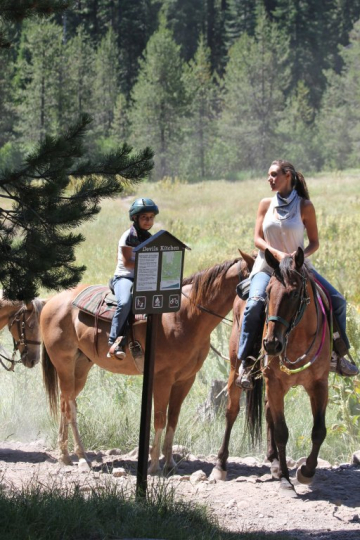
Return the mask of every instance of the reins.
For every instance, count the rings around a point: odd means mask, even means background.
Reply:
[[[191,299],[189,295],[182,291],[182,293],[189,301],[193,303],[193,305],[201,311],[212,315],[217,317],[221,319],[224,324],[230,323],[229,326],[232,325],[233,321],[225,316],[218,314],[199,304],[194,303]]]

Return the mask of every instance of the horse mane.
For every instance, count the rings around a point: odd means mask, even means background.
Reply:
[[[0,289],[0,310],[4,307],[12,306],[18,304],[22,304],[20,305],[26,306],[27,303],[23,301],[14,301],[9,299],[4,296],[4,293],[2,289]],[[38,298],[36,298],[28,302],[32,304],[35,313],[37,318],[39,318],[41,312],[44,305],[44,302]]]
[[[241,259],[236,257],[236,259],[219,264],[216,265],[195,273],[190,276],[183,279],[182,285],[192,285],[191,291],[188,297],[195,307],[207,301],[207,302],[212,301],[218,290],[221,286],[223,279],[230,267],[237,263]]]
[[[276,271],[275,274],[283,283],[289,282],[292,276],[292,272],[295,270],[294,265],[294,260],[292,256],[287,256],[281,260],[278,273]],[[302,267],[304,270],[306,278],[311,276],[309,270],[309,265],[308,261],[305,261]]]
[[[44,302],[38,298],[36,298],[31,301],[34,309],[34,312],[36,315],[38,319],[39,317],[44,305]]]

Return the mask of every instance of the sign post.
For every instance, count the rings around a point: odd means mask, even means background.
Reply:
[[[141,412],[136,495],[138,497],[145,497],[147,488],[147,473],[152,402],[156,341],[157,331],[162,313],[175,312],[180,309],[181,301],[181,286],[183,273],[185,249],[191,249],[166,231],[162,230],[132,250],[135,255],[135,264],[133,302],[133,314],[147,314],[147,324],[145,348],[144,371]]]

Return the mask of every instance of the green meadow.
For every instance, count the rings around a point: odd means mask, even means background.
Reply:
[[[90,284],[107,283],[115,268],[118,238],[129,225],[128,209],[133,199],[142,196],[154,198],[161,211],[151,232],[166,229],[189,246],[192,251],[185,251],[185,276],[238,256],[238,249],[251,253],[253,249],[253,231],[259,199],[272,195],[265,177],[231,181],[224,180],[188,183],[168,178],[156,183],[143,183],[133,188],[127,188],[124,196],[114,200],[103,201],[101,211],[97,218],[83,226],[81,230],[87,240],[77,250],[77,262],[88,266],[82,281]],[[360,358],[360,234],[359,221],[360,209],[359,170],[337,173],[326,173],[307,179],[310,194],[316,208],[320,238],[320,248],[312,258],[313,265],[346,296],[348,302],[348,330],[354,358]],[[138,443],[142,377],[129,377],[114,375],[94,367],[91,371],[86,387],[78,399],[79,425],[86,448],[93,449],[119,448],[124,452],[133,449]],[[56,447],[57,425],[50,416],[42,383],[41,367],[37,366],[31,371],[18,364],[14,373],[2,371],[0,377],[1,440],[12,439],[16,440],[42,438],[50,445]],[[225,425],[223,408],[214,417],[204,418],[200,410],[208,395],[212,381],[216,379],[226,382],[229,363],[211,352],[200,371],[189,395],[183,405],[174,443],[185,445],[192,453],[205,455],[216,454],[220,447]],[[330,375],[330,401],[327,414],[328,435],[319,456],[333,463],[349,461],[352,452],[360,448],[360,380],[350,380]],[[287,454],[295,459],[309,452],[312,421],[308,398],[301,388],[293,388],[286,399],[286,416],[290,434]],[[242,411],[233,430],[229,454],[238,456],[253,455],[263,459],[265,453],[265,439],[260,447],[252,448],[244,430],[244,415]],[[221,323],[212,335],[212,344],[226,356],[228,352],[229,326]],[[6,329],[0,335],[1,345],[9,350],[12,344]],[[52,291],[43,291],[43,297],[52,295]]]

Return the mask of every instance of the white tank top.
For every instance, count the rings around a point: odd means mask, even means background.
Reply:
[[[297,250],[298,246],[304,249],[304,234],[305,228],[301,216],[301,198],[294,189],[286,200],[277,194],[271,200],[270,204],[263,221],[263,231],[265,241],[274,248],[287,253],[291,253]],[[266,263],[264,251],[260,249],[250,276],[262,271],[272,275],[273,269]]]
[[[127,247],[127,245],[126,241],[130,233],[130,229],[129,229],[123,233],[118,243],[118,256],[117,265],[114,274],[115,276],[119,276],[131,278],[133,279],[134,277],[134,268],[129,269],[124,266],[122,256],[122,247]]]

